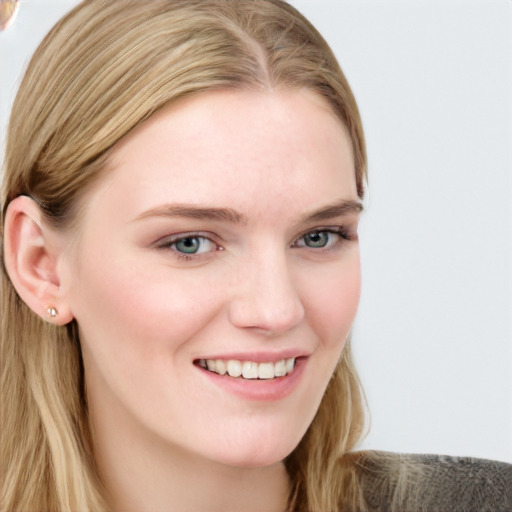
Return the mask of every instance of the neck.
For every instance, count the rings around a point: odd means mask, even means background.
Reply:
[[[242,510],[246,512],[282,512],[286,510],[289,487],[288,475],[282,462],[267,467],[251,468],[230,467],[189,452],[158,438],[152,438],[133,428],[111,431],[107,422],[95,421],[92,413],[91,418],[95,457],[99,473],[106,490],[111,512],[165,512],[180,511],[238,512]]]

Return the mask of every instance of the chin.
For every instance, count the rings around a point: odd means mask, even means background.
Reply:
[[[253,469],[269,467],[280,463],[294,450],[292,450],[284,455],[278,456],[274,454],[263,455],[260,453],[249,456],[240,457],[240,456],[225,458],[219,462],[225,465],[231,467],[245,469]]]
[[[296,436],[291,440],[289,433],[286,437],[273,434],[259,436],[258,439],[244,442],[228,442],[222,453],[213,454],[212,458],[225,465],[233,467],[246,468],[259,468],[271,466],[282,462],[297,446],[300,440],[300,436]]]

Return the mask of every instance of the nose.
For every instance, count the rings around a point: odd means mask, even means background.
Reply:
[[[229,305],[229,317],[232,324],[239,328],[250,328],[269,335],[284,333],[299,324],[305,316],[305,310],[297,289],[297,284],[291,275],[285,256],[277,257],[271,257],[267,254],[262,256],[258,260],[252,259],[241,272],[233,291],[232,299]]]

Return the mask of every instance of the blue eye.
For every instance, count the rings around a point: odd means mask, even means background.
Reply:
[[[175,241],[169,246],[173,249],[183,254],[187,255],[191,255],[203,253],[215,250],[215,244],[210,240],[204,237],[198,236],[188,236]]]
[[[349,240],[349,236],[346,233],[343,228],[332,228],[320,230],[313,230],[300,237],[293,245],[294,247],[318,249],[328,249],[342,243],[347,240]]]
[[[320,232],[315,232],[309,233],[303,237],[304,243],[307,247],[316,248],[322,248],[328,246],[329,240],[331,234],[325,231]]]
[[[177,251],[187,254],[194,254],[199,251],[200,245],[200,241],[198,237],[192,238],[185,238],[176,242],[173,244]]]

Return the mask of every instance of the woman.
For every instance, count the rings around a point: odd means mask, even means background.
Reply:
[[[404,499],[405,486],[394,488],[394,481],[421,475],[423,469],[382,454],[351,454],[364,429],[362,397],[347,341],[359,297],[360,278],[357,233],[366,169],[364,140],[357,105],[332,53],[316,30],[288,4],[277,0],[90,1],[81,4],[57,24],[34,55],[11,113],[3,189],[2,404],[3,510],[315,510],[366,510],[380,492],[397,503]],[[369,475],[387,475],[366,492]]]

